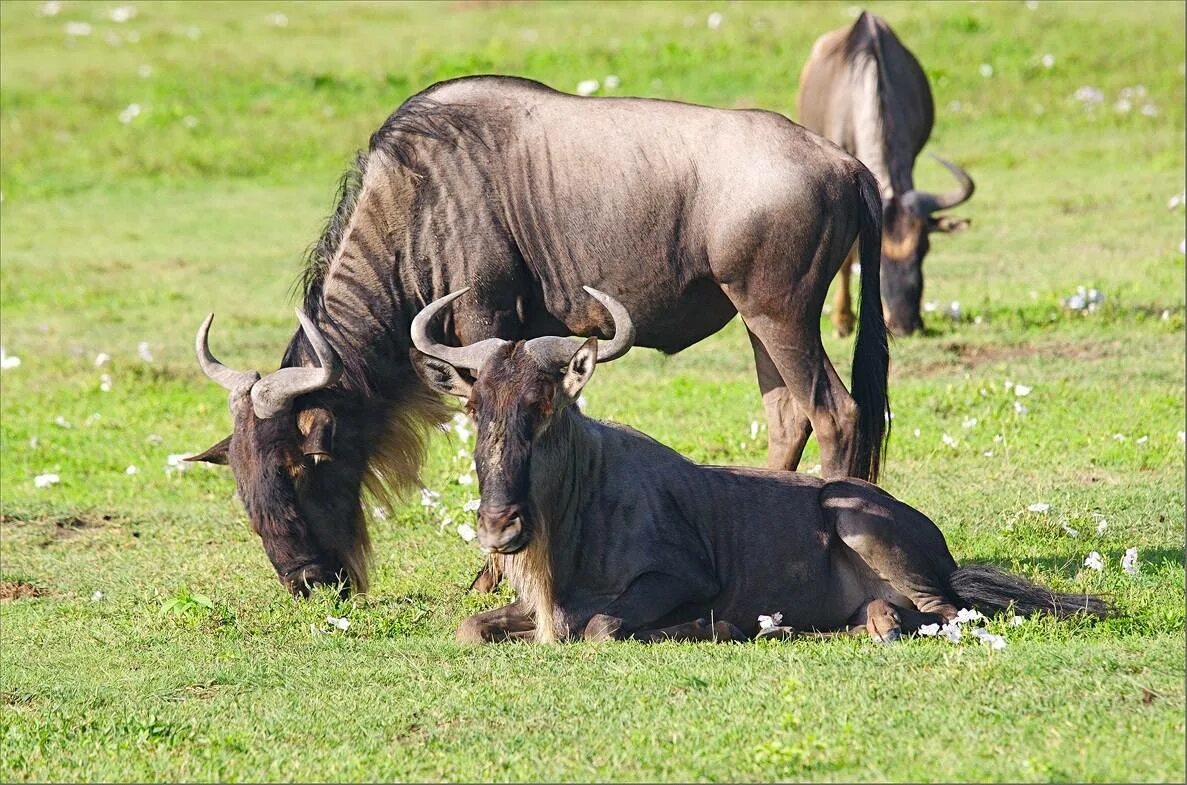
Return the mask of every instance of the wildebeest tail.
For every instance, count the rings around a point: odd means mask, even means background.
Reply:
[[[859,410],[859,432],[855,463],[850,472],[854,476],[876,483],[890,430],[888,390],[889,352],[887,334],[880,296],[880,271],[882,219],[882,204],[875,177],[863,167],[858,176],[862,206],[860,219],[859,248],[861,292],[860,308],[851,377],[851,391]]]
[[[1059,593],[993,567],[982,565],[968,565],[957,568],[948,578],[950,589],[964,605],[986,614],[996,613],[1012,607],[1015,613],[1023,616],[1043,612],[1061,617],[1081,612],[1103,618],[1115,614],[1115,609],[1108,601],[1092,595]]]

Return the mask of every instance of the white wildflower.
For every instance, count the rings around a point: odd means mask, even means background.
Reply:
[[[1104,563],[1100,554],[1094,550],[1084,559],[1083,566],[1084,566],[1097,571],[1102,571],[1104,567]]]
[[[580,81],[576,88],[576,94],[583,96],[588,96],[596,92],[599,87],[599,82],[595,79],[588,79]]]
[[[916,438],[920,437],[922,431],[918,428],[914,428],[913,431],[913,436]]]
[[[706,22],[708,28],[714,30],[719,29],[724,19],[724,15],[717,11],[709,13]]]
[[[457,481],[459,485],[469,485],[473,483],[474,479],[472,475],[468,473],[458,475]]]
[[[132,103],[119,113],[118,118],[121,123],[126,124],[130,123],[142,113],[142,107],[137,103]]]
[[[21,363],[21,359],[17,356],[13,355],[8,355],[4,350],[2,346],[0,346],[0,368],[7,370],[19,367]]]
[[[154,358],[151,352],[149,343],[144,341],[143,341],[138,344],[137,353],[141,360],[146,363],[152,363]]]
[[[109,392],[112,388],[112,377],[108,374],[102,374],[100,377],[100,390],[104,392]]]
[[[1016,384],[1014,387],[1014,394],[1020,397],[1024,397],[1030,394],[1033,388],[1032,387],[1020,384]]]
[[[128,6],[117,6],[109,11],[108,17],[114,22],[119,23],[124,23],[135,17],[137,12],[135,8]]]
[[[962,427],[965,429],[971,429],[975,427],[978,422],[977,418],[965,418],[962,423]]]
[[[993,66],[988,63],[982,63],[979,68],[979,72],[981,76],[985,78],[989,78],[993,76],[994,72]]]
[[[163,443],[163,437],[157,434],[151,434],[146,437],[145,442],[152,444],[159,444]]]
[[[273,26],[281,28],[287,27],[289,21],[287,16],[284,13],[276,12],[268,15],[267,20]]]
[[[1159,111],[1153,103],[1145,103],[1141,109],[1141,115],[1149,117],[1158,117]]]
[[[620,86],[621,82],[620,78],[617,75],[611,74],[604,77],[603,84],[606,89],[614,89]]]
[[[1132,576],[1137,575],[1139,571],[1138,560],[1138,550],[1135,546],[1126,549],[1121,561],[1122,567],[1127,574]]]
[[[1036,502],[1027,506],[1027,511],[1038,513],[1046,513],[1050,508],[1050,504],[1043,502]]]
[[[942,434],[942,440],[944,444],[951,448],[955,449],[958,445],[958,441],[953,437],[946,432]]]
[[[949,306],[948,313],[949,317],[954,320],[959,320],[961,317],[961,306],[959,301],[952,301]]]
[[[135,475],[139,473],[138,467],[134,465],[129,465],[125,470],[125,474],[129,476]]]
[[[1102,535],[1108,527],[1107,519],[1101,514],[1093,511],[1092,515],[1096,523],[1096,531],[1097,535]]]
[[[99,352],[94,359],[94,367],[98,368],[103,366],[111,360],[111,355],[105,352]]]
[[[62,9],[62,2],[59,0],[50,0],[41,5],[38,11],[39,15],[44,16],[55,16],[59,14]]]
[[[1149,435],[1143,435],[1136,440],[1135,444],[1143,444],[1147,443],[1149,439]]]
[[[185,472],[190,468],[190,463],[184,461],[190,454],[169,454],[166,459],[166,474]]]
[[[1118,432],[1113,434],[1113,440],[1119,442],[1123,442],[1127,440],[1127,437],[1123,434]]]
[[[959,624],[949,623],[940,628],[939,632],[939,636],[944,638],[953,643],[959,643],[962,635]]]
[[[1056,59],[1054,55],[1049,53],[1047,53],[1042,56],[1040,61],[1043,67],[1047,69],[1051,69],[1055,65]]]
[[[59,475],[54,473],[38,474],[34,479],[34,485],[38,488],[45,488],[57,484],[60,480]]]
[[[71,423],[66,420],[63,416],[59,415],[55,417],[54,424],[62,428],[69,429],[73,427]]]
[[[760,615],[756,618],[759,624],[760,630],[765,630],[775,628],[781,624],[783,617],[780,611],[769,615]]]
[[[83,22],[67,22],[64,26],[64,30],[67,35],[73,37],[82,37],[89,36],[92,31],[92,27],[89,23]]]
[[[471,542],[476,538],[477,534],[473,527],[466,523],[463,523],[458,525],[456,530],[458,535],[466,542]]]
[[[382,506],[374,505],[371,509],[372,517],[378,520],[386,520],[388,516],[387,511]]]
[[[91,602],[98,602],[103,600],[104,596],[103,592],[99,591],[95,591],[91,596]]]
[[[936,312],[938,306],[936,302],[932,301],[928,301],[923,304],[923,310],[928,313]]]
[[[1187,204],[1187,192],[1180,192],[1179,194],[1175,194],[1168,200],[1167,207],[1168,211],[1173,211],[1177,208]]]
[[[1025,621],[1024,617],[1017,615],[1011,617],[1009,622],[1010,626],[1015,626],[1015,627],[1023,625]]]
[[[349,619],[330,616],[326,616],[326,623],[342,631],[346,631],[350,625]]]
[[[30,449],[37,449],[39,446],[39,439],[36,435],[30,438],[28,444]]]
[[[759,424],[757,420],[752,420],[750,424],[750,439],[754,441],[757,437],[759,430]]]
[[[84,425],[88,426],[92,426],[100,421],[102,417],[101,413],[95,412],[88,416],[84,422]]]
[[[1082,86],[1074,93],[1074,98],[1089,108],[1104,102],[1104,95],[1102,91],[1092,86]]]
[[[463,511],[468,512],[476,512],[479,508],[481,504],[481,500],[476,498],[468,501],[463,505]]]
[[[994,451],[990,450],[987,450],[982,453],[983,457],[990,458],[994,457]]]
[[[934,637],[940,632],[940,625],[936,623],[921,625],[917,631],[919,635],[926,637]]]
[[[1132,104],[1127,98],[1120,98],[1114,104],[1114,110],[1121,114],[1125,114],[1132,110]]]
[[[425,507],[435,507],[439,505],[440,494],[427,488],[422,488],[420,492],[421,498],[421,505]]]
[[[997,635],[989,632],[984,627],[979,627],[972,630],[972,634],[980,640],[984,644],[989,646],[994,650],[1000,650],[1005,648],[1007,643],[1003,636]]]
[[[1079,531],[1076,529],[1066,524],[1061,524],[1063,531],[1070,536],[1074,538],[1079,537]]]
[[[951,623],[959,625],[971,621],[978,621],[985,620],[985,616],[975,609],[962,608],[958,612],[957,616]]]
[[[1028,413],[1028,408],[1016,399],[1013,403],[1013,408],[1016,414],[1024,415]]]
[[[1003,383],[1004,388],[1008,391],[1012,389],[1015,383],[1010,379],[1006,378]]]

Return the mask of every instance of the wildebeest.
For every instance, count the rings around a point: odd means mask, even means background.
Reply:
[[[938,527],[927,517],[873,485],[857,479],[826,480],[791,472],[695,465],[667,447],[629,428],[588,419],[573,404],[600,360],[613,359],[628,350],[633,332],[626,310],[591,289],[615,313],[615,336],[601,357],[596,337],[582,342],[554,337],[522,341],[493,340],[462,348],[439,345],[429,337],[431,320],[466,291],[461,290],[426,307],[414,320],[415,361],[426,381],[441,392],[461,397],[477,428],[475,458],[481,495],[477,535],[480,546],[497,556],[519,598],[510,605],[470,617],[457,631],[461,641],[621,637],[743,640],[757,633],[758,615],[779,612],[790,630],[836,631],[862,627],[881,642],[926,624],[952,621],[961,607],[997,611],[1107,614],[1109,607],[1096,597],[1059,594],[989,567],[957,566]],[[477,372],[472,385],[461,373]]]
[[[306,266],[301,324],[284,353],[281,369],[267,376],[231,370],[214,360],[207,347],[209,320],[199,333],[197,351],[205,372],[229,391],[234,433],[195,459],[230,463],[245,507],[282,582],[296,592],[344,578],[356,589],[364,586],[368,546],[360,490],[399,491],[416,483],[425,437],[445,416],[442,400],[417,379],[409,360],[411,320],[426,302],[469,284],[475,293],[442,325],[446,343],[559,334],[607,334],[607,318],[580,293],[586,281],[616,295],[634,312],[639,344],[674,353],[717,331],[739,311],[748,328],[770,427],[769,460],[774,467],[795,468],[810,430],[818,434],[824,475],[876,478],[888,420],[886,332],[878,298],[880,203],[874,177],[854,158],[774,112],[725,110],[639,98],[583,98],[557,92],[536,82],[508,77],[472,77],[440,83],[407,100],[380,128],[343,183],[336,211]],[[846,391],[821,345],[819,321],[828,285],[857,237],[864,268],[860,329],[853,355],[852,396]]]
[[[922,262],[929,249],[929,234],[934,231],[949,232],[963,228],[968,221],[934,214],[970,199],[975,185],[961,167],[936,157],[960,182],[956,191],[938,195],[915,189],[913,175],[915,160],[927,141],[934,123],[933,100],[927,77],[911,52],[904,47],[884,19],[864,11],[852,26],[824,34],[815,43],[802,72],[798,100],[799,121],[844,148],[864,163],[877,176],[884,201],[881,280],[881,294],[889,328],[896,334],[909,334],[923,328],[920,308],[923,286]],[[852,257],[842,265],[832,318],[839,334],[851,333],[854,321],[849,292]]]

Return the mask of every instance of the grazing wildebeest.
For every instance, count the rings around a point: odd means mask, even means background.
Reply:
[[[755,635],[758,615],[780,612],[791,630],[837,631],[863,627],[878,641],[889,641],[924,624],[950,621],[966,605],[986,613],[998,611],[1107,614],[1108,606],[1098,598],[1059,594],[989,567],[957,566],[938,527],[924,515],[875,486],[856,479],[827,480],[785,471],[699,466],[633,429],[586,418],[573,404],[599,362],[616,358],[630,348],[633,332],[626,310],[600,292],[589,290],[614,313],[614,338],[601,354],[595,337],[583,342],[554,337],[520,341],[491,340],[463,348],[438,345],[430,336],[430,321],[467,290],[463,289],[427,306],[413,321],[414,359],[427,384],[463,400],[477,427],[475,458],[481,495],[477,533],[479,545],[494,555],[519,596],[513,604],[468,618],[457,633],[465,641],[623,637],[737,640]],[[477,373],[473,385],[462,376],[462,370]]]
[[[929,232],[952,232],[966,227],[969,221],[934,214],[970,199],[975,184],[959,166],[936,157],[960,182],[957,191],[938,195],[914,189],[913,172],[915,160],[931,133],[934,119],[933,100],[928,81],[916,58],[901,43],[884,19],[864,11],[852,26],[827,33],[816,41],[802,72],[798,100],[799,121],[842,147],[865,164],[877,177],[884,202],[881,280],[881,293],[888,327],[896,334],[909,334],[923,328],[920,308],[923,286],[922,262],[929,248]],[[849,292],[852,256],[842,265],[832,318],[839,335],[851,333],[854,321]]]
[[[616,294],[634,312],[639,344],[674,353],[714,333],[740,311],[749,332],[770,427],[769,460],[774,467],[795,468],[810,430],[818,434],[824,475],[876,478],[888,419],[886,333],[878,298],[880,205],[875,178],[854,158],[774,112],[714,109],[675,102],[632,98],[585,98],[559,93],[536,82],[508,77],[472,77],[441,83],[407,100],[380,128],[343,183],[337,209],[308,263],[300,328],[291,339],[279,370],[267,376],[230,370],[214,360],[207,348],[208,321],[199,332],[197,352],[204,371],[229,391],[235,432],[196,459],[231,463],[244,505],[281,580],[296,592],[345,577],[356,590],[364,585],[368,547],[359,489],[399,491],[416,483],[426,433],[445,417],[441,398],[419,382],[408,361],[410,321],[426,302],[469,284],[475,293],[442,327],[447,343],[562,334],[607,334],[606,318],[579,293],[586,281]],[[819,321],[828,286],[857,237],[864,267],[860,331],[854,349],[851,397],[822,349]]]

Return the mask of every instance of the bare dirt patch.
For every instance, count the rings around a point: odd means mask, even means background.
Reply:
[[[0,581],[0,602],[8,602],[20,599],[36,598],[48,594],[45,590],[28,583],[17,581]]]
[[[1006,345],[996,344],[973,344],[957,341],[950,341],[937,346],[944,359],[937,360],[931,354],[917,364],[906,363],[899,366],[898,372],[913,377],[937,375],[959,371],[968,371],[988,365],[1015,360],[1043,359],[1052,360],[1071,360],[1079,362],[1090,362],[1121,356],[1125,351],[1124,342],[1117,340],[1101,342],[1059,342],[1036,344],[1031,343]]]

